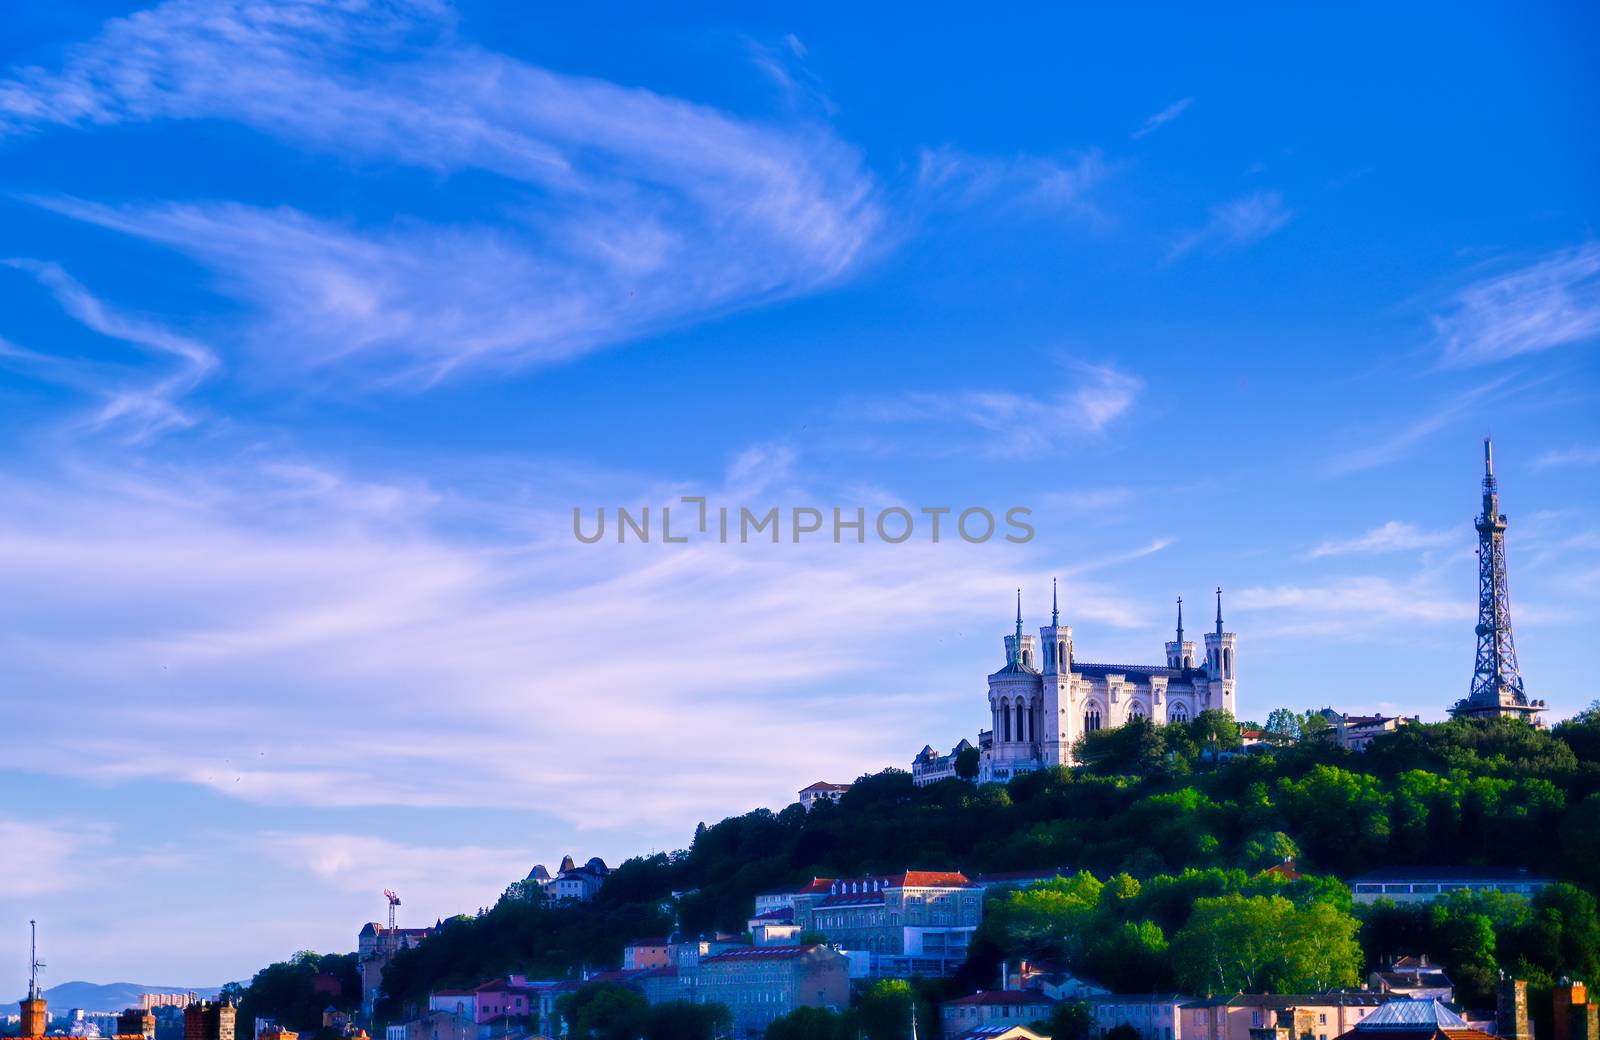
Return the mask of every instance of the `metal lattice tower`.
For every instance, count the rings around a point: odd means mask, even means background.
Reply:
[[[1544,708],[1542,701],[1530,701],[1526,696],[1518,664],[1511,621],[1504,536],[1508,525],[1507,517],[1499,512],[1497,484],[1493,468],[1492,441],[1484,438],[1485,475],[1482,486],[1482,512],[1474,523],[1479,536],[1479,607],[1475,667],[1469,696],[1450,710],[1456,716],[1516,716],[1531,719]]]

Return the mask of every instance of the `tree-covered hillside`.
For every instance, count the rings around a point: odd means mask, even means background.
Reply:
[[[698,828],[688,850],[624,862],[592,904],[551,906],[517,884],[482,917],[456,919],[417,949],[400,954],[388,971],[386,1014],[395,1015],[439,986],[467,984],[507,972],[561,977],[583,966],[615,965],[628,938],[665,932],[742,931],[756,893],[813,878],[943,868],[980,872],[1052,868],[1088,875],[1054,883],[1077,908],[1051,920],[1048,907],[994,901],[964,982],[988,985],[990,964],[1014,952],[1047,952],[1093,970],[1093,959],[1145,958],[1154,979],[1198,984],[1182,965],[1207,940],[1203,920],[1281,930],[1291,923],[1324,940],[1341,969],[1336,979],[1306,974],[1304,982],[1345,982],[1380,954],[1402,949],[1429,953],[1465,967],[1597,973],[1597,937],[1587,932],[1600,882],[1600,710],[1593,709],[1547,732],[1513,721],[1461,721],[1406,727],[1357,755],[1313,739],[1227,759],[1238,738],[1230,719],[1210,712],[1188,724],[1136,724],[1095,734],[1080,750],[1089,767],[1024,775],[1005,785],[974,786],[956,779],[919,789],[898,769],[860,778],[837,804],[755,811]],[[1519,867],[1572,882],[1544,903],[1458,900],[1424,911],[1389,909],[1354,920],[1348,890],[1336,881],[1369,869],[1408,864]],[[1245,978],[1217,978],[1212,987],[1285,984],[1303,980],[1286,960]],[[1282,889],[1254,876],[1290,853],[1310,879]],[[1073,946],[1088,931],[1125,945],[1116,956]]]

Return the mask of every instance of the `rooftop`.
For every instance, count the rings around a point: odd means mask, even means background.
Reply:
[[[980,992],[944,1002],[944,1006],[1007,1006],[1030,1005],[1052,1005],[1058,1002],[1038,991],[1018,990],[1003,990],[997,991]]]

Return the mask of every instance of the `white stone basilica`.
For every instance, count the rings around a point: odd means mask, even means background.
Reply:
[[[993,729],[979,733],[980,782],[1005,781],[1017,774],[1051,766],[1073,765],[1072,744],[1086,732],[1120,725],[1140,717],[1158,723],[1187,721],[1206,709],[1235,710],[1235,634],[1223,630],[1219,587],[1215,631],[1204,634],[1205,658],[1197,667],[1196,643],[1184,639],[1180,598],[1176,639],[1166,643],[1166,664],[1161,666],[1086,663],[1075,659],[1071,627],[1061,625],[1053,591],[1052,622],[1035,636],[1023,634],[1020,595],[1015,633],[1004,638],[1008,664],[987,679]]]

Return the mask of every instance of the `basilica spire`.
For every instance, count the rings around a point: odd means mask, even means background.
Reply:
[[[1217,607],[1216,620],[1216,635],[1220,641],[1223,634],[1222,601],[1222,591],[1219,585],[1216,590]]]
[[[1059,616],[1057,590],[1057,580],[1052,577],[1052,627],[1059,627]]]
[[[1176,641],[1181,653],[1181,648],[1184,640],[1183,635],[1182,596],[1177,598],[1177,618]]]
[[[1021,591],[1019,586],[1016,592],[1017,601],[1016,614],[1016,630],[1009,658],[1011,663],[1017,663],[1021,661],[1023,637],[1023,625],[1021,607]]]

